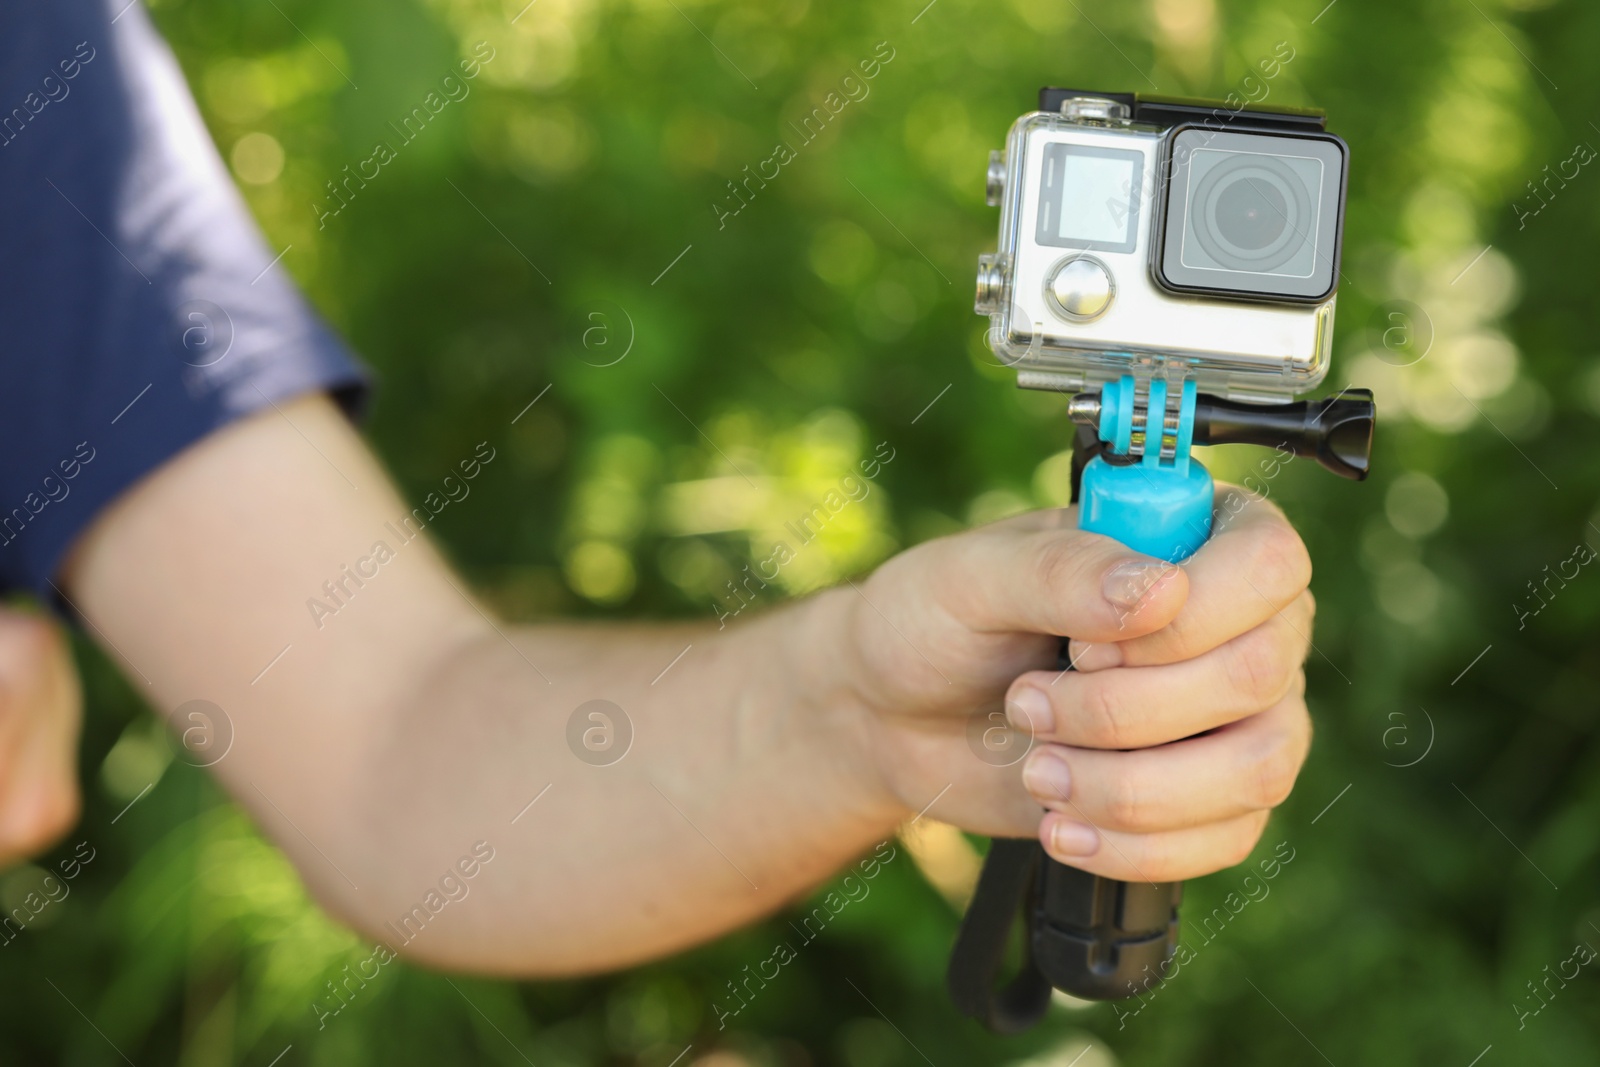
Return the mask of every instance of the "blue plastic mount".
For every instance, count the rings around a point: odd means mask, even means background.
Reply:
[[[1176,563],[1190,557],[1210,536],[1214,493],[1212,480],[1204,465],[1191,457],[1197,387],[1192,380],[1184,383],[1173,459],[1160,458],[1168,382],[1154,379],[1149,385],[1146,446],[1139,462],[1114,466],[1098,456],[1084,468],[1080,490],[1080,528],[1116,539],[1139,553]],[[1136,382],[1131,375],[1102,387],[1099,436],[1113,454],[1127,456],[1130,451]]]

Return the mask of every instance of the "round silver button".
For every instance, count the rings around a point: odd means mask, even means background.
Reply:
[[[1047,284],[1047,292],[1056,308],[1068,319],[1076,321],[1089,321],[1102,315],[1110,306],[1115,294],[1115,285],[1109,270],[1097,259],[1087,256],[1076,256],[1063,261],[1055,270]]]

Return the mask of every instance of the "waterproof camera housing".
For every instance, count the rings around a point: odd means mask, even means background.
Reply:
[[[1065,89],[1044,89],[1039,110],[1020,117],[1010,130],[1005,151],[991,155],[987,198],[1002,209],[997,252],[981,256],[975,310],[990,317],[989,345],[1003,362],[1017,369],[1022,387],[1079,392],[1128,375],[1196,381],[1200,390],[1236,400],[1275,402],[1317,386],[1328,371],[1343,230],[1348,150],[1316,111],[1233,109],[1217,104]]]

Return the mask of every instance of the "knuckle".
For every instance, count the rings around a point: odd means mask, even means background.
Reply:
[[[1303,762],[1309,753],[1314,733],[1314,723],[1305,700],[1305,672],[1302,668],[1295,670],[1291,685],[1291,690],[1284,700],[1290,701],[1294,714],[1294,726],[1293,733],[1299,760]]]
[[[1035,577],[1039,588],[1058,594],[1065,592],[1081,580],[1084,565],[1082,548],[1071,539],[1062,537],[1057,533],[1050,533],[1043,538],[1035,558]]]
[[[1180,612],[1159,634],[1159,639],[1166,655],[1175,661],[1192,659],[1204,650],[1202,621],[1189,612]]]
[[[1243,818],[1209,832],[1203,840],[1179,834],[1164,834],[1132,838],[1133,844],[1124,848],[1133,877],[1158,882],[1173,881],[1197,877],[1242,864],[1249,859],[1267,825],[1267,812],[1258,816]]]
[[[1154,829],[1151,805],[1149,795],[1132,775],[1123,774],[1114,778],[1108,787],[1104,802],[1103,817],[1111,827],[1125,832],[1142,833]]]
[[[1081,703],[1084,720],[1082,724],[1085,747],[1112,750],[1120,750],[1137,746],[1130,744],[1132,729],[1124,698],[1114,678],[1091,675],[1084,679]]]
[[[1285,653],[1286,643],[1277,639],[1276,627],[1263,626],[1236,641],[1226,658],[1226,673],[1230,686],[1256,709],[1278,700],[1289,687],[1296,666]]]
[[[1266,825],[1264,817],[1260,820],[1246,820],[1241,822],[1236,830],[1231,832],[1221,851],[1222,866],[1228,867],[1236,866],[1246,861],[1253,851]]]
[[[1302,539],[1286,521],[1265,526],[1256,549],[1253,569],[1268,588],[1287,592],[1304,590],[1309,584],[1312,573],[1311,559]]]
[[[1252,776],[1254,791],[1252,807],[1258,810],[1271,810],[1282,804],[1288,797],[1297,779],[1302,761],[1298,745],[1287,737],[1282,737],[1263,747],[1255,759]]]
[[[1185,864],[1170,840],[1166,837],[1149,836],[1141,839],[1132,851],[1138,854],[1128,862],[1134,869],[1131,877],[1157,882],[1178,881],[1195,873]]]

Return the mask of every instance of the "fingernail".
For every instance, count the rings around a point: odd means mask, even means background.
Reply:
[[[1076,822],[1064,821],[1055,824],[1052,833],[1053,850],[1058,854],[1067,856],[1082,857],[1091,855],[1097,851],[1099,846],[1099,834],[1090,826]]]
[[[1033,755],[1025,765],[1023,771],[1024,785],[1035,798],[1042,800],[1067,800],[1070,796],[1071,778],[1070,769],[1063,759],[1048,751],[1042,750]]]
[[[1069,656],[1074,669],[1080,672],[1091,672],[1121,666],[1123,662],[1123,655],[1121,645],[1115,643],[1095,644],[1084,643],[1073,641],[1069,647]]]
[[[1030,735],[1051,734],[1054,728],[1053,710],[1048,696],[1040,690],[1030,687],[1022,687],[1012,695],[1008,709],[1008,719],[1013,727]]]
[[[1108,571],[1103,581],[1103,596],[1114,606],[1125,609],[1131,609],[1137,606],[1144,597],[1172,566],[1156,561],[1136,561],[1130,560],[1118,564]]]

